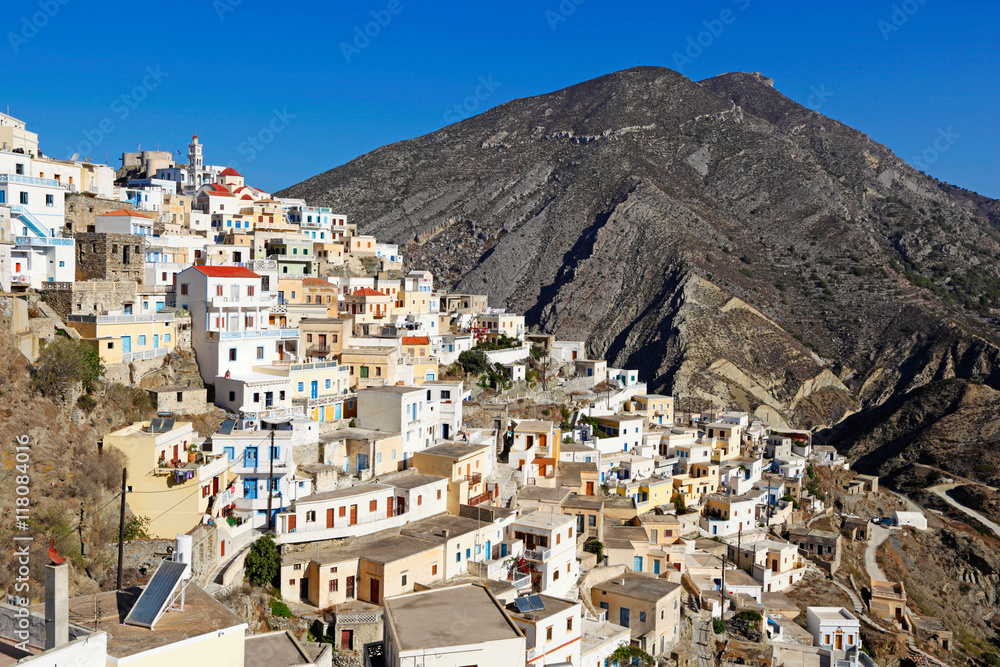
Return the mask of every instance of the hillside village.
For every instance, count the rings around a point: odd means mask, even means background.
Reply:
[[[122,562],[142,579],[139,585],[73,596],[68,569],[56,547],[30,598],[11,590],[0,610],[0,663],[64,664],[68,661],[258,665],[557,665],[619,667],[629,663],[835,666],[961,663],[950,624],[909,604],[903,581],[888,581],[875,556],[880,543],[894,536],[933,531],[938,518],[852,469],[840,452],[773,416],[738,410],[692,413],[677,408],[682,397],[650,393],[639,372],[589,357],[586,344],[529,330],[523,313],[508,312],[484,294],[446,293],[429,271],[409,265],[398,246],[361,233],[343,214],[257,189],[233,168],[206,164],[205,146],[193,135],[184,165],[169,150],[124,153],[121,168],[44,156],[26,123],[0,113],[0,311],[19,350],[34,365],[50,346],[71,343],[99,358],[104,379],[147,393],[156,416],[108,427],[92,450],[121,452],[127,471],[123,496],[129,521],[144,526],[143,535],[122,544]],[[258,544],[270,542],[281,559],[269,588],[250,585],[246,562]],[[89,406],[79,387],[71,397],[82,420]],[[253,606],[264,596],[264,621]]]

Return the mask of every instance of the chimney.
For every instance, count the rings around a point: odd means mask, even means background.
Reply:
[[[45,576],[45,650],[52,649],[67,644],[69,640],[68,625],[68,571],[69,567],[67,563],[46,565]]]

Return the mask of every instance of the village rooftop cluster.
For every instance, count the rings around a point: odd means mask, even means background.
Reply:
[[[638,372],[588,358],[586,344],[528,331],[524,316],[490,304],[489,295],[445,293],[429,271],[407,266],[397,246],[363,234],[342,213],[257,189],[232,168],[204,164],[204,145],[193,135],[183,165],[168,151],[124,153],[121,168],[44,156],[23,122],[0,113],[0,290],[15,295],[11,328],[22,351],[32,360],[59,329],[97,350],[109,378],[148,390],[160,416],[106,432],[100,447],[119,449],[127,459],[129,512],[148,519],[151,538],[173,546],[142,564],[158,585],[69,599],[66,564],[48,566],[45,602],[33,610],[30,642],[20,644],[11,632],[13,607],[0,608],[0,631],[9,656],[40,664],[100,664],[331,665],[334,651],[354,655],[366,666],[541,665],[619,667],[643,654],[673,663],[700,650],[689,637],[698,621],[745,619],[748,641],[728,644],[732,661],[763,650],[772,660],[814,665],[873,665],[862,650],[859,610],[816,606],[803,612],[785,596],[810,570],[835,571],[845,537],[802,524],[827,508],[813,477],[819,467],[848,468],[836,449],[812,444],[811,433],[768,423],[746,412],[680,413],[672,396],[649,393]],[[214,598],[241,581],[246,550],[267,533],[280,547],[279,595],[300,616],[312,618],[316,644],[286,631],[247,635],[247,623]],[[867,614],[915,630],[901,583],[879,582]],[[141,378],[185,354],[196,358],[199,378],[153,388]],[[227,414],[216,432],[200,434],[191,418],[215,407]],[[878,493],[878,478],[856,475],[844,493]],[[922,514],[899,512],[895,524],[926,528]],[[852,537],[866,540],[870,517],[855,517]],[[43,295],[41,314],[27,315],[31,296]],[[468,352],[476,352],[482,367],[467,375]],[[941,642],[951,641],[947,630],[925,621]]]

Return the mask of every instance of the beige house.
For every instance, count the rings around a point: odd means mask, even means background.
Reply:
[[[199,450],[202,440],[190,422],[157,419],[133,424],[103,436],[103,447],[113,447],[123,452],[127,459],[128,485],[132,491],[126,495],[129,509],[136,515],[150,518],[149,534],[155,538],[173,538],[179,533],[186,533],[201,523],[209,509],[211,501],[229,486],[229,463],[225,455],[213,455]],[[216,507],[212,515],[219,515]]]
[[[151,359],[165,356],[172,352],[177,342],[177,335],[173,313],[157,313],[134,315],[69,315],[66,325],[76,330],[84,341],[97,349],[104,364],[127,363],[144,359]]]
[[[630,629],[632,643],[654,657],[668,656],[680,636],[680,608],[681,586],[664,579],[636,573],[626,573],[591,588],[591,600],[594,607],[605,610],[609,621]]]
[[[447,509],[451,514],[459,515],[460,505],[478,505],[491,501],[493,497],[487,486],[485,480],[492,470],[493,460],[493,446],[477,446],[454,442],[446,442],[414,453],[412,463],[420,472],[447,478]]]
[[[869,609],[871,614],[883,619],[904,622],[904,616],[906,612],[906,593],[902,582],[889,582],[877,580],[871,580],[871,597],[869,603]]]
[[[373,347],[369,348],[349,348],[342,351],[340,359],[340,363],[349,367],[351,387],[355,389],[373,386],[395,385],[398,352],[396,347]]]

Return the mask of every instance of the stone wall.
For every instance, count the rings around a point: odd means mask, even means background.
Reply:
[[[74,233],[76,256],[76,280],[134,281],[141,284],[144,279],[145,251],[143,236],[130,234]]]
[[[206,412],[207,396],[207,389],[194,387],[161,387],[156,390],[149,391],[154,401],[158,412],[169,412],[177,414],[202,414]]]
[[[148,576],[152,575],[159,563],[164,559],[172,557],[175,540],[171,539],[147,539],[126,542],[123,555],[123,568],[136,568]],[[214,525],[200,524],[187,534],[193,537],[192,560],[192,573],[196,581],[203,581],[214,569],[218,564],[218,530]],[[117,542],[112,545],[117,550]]]
[[[124,303],[137,303],[137,284],[133,281],[90,281],[74,283],[45,283],[44,290],[47,302],[64,320],[69,314],[97,315],[112,311],[121,310]]]
[[[147,576],[151,576],[160,562],[164,559],[171,557],[175,541],[171,539],[145,539],[126,542],[123,552],[123,569],[135,568]]]
[[[94,229],[96,216],[103,213],[121,209],[134,210],[134,206],[125,202],[98,198],[77,194],[68,193],[65,198],[65,220],[66,230],[73,233],[85,233]]]

